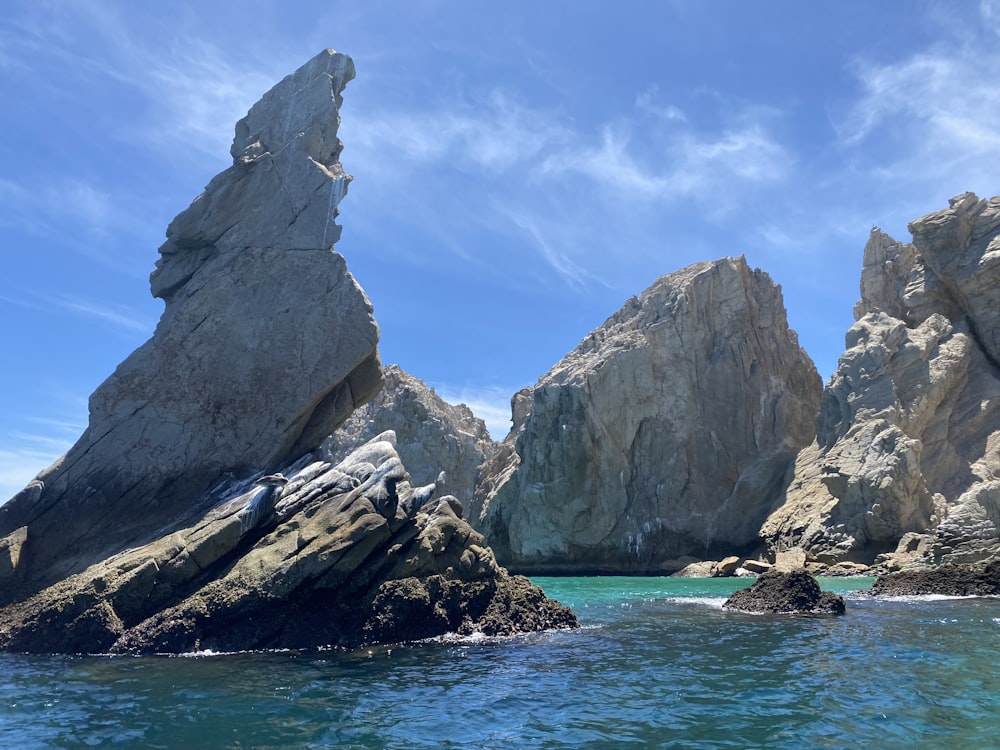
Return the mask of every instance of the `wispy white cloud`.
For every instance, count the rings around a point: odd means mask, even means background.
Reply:
[[[398,170],[400,158],[415,165],[425,165],[430,162],[445,162],[457,168],[471,167],[497,174],[536,159],[541,154],[571,140],[574,134],[548,113],[527,107],[502,91],[494,90],[481,101],[458,102],[421,111],[381,111],[355,114],[344,123],[341,133],[349,148],[350,159],[364,163],[366,169],[375,168],[381,174]]]
[[[99,320],[110,329],[130,339],[135,339],[137,334],[151,335],[156,322],[151,316],[140,313],[126,305],[54,291],[39,292],[30,290],[20,290],[17,294],[0,293],[0,301],[43,313],[52,313],[54,308],[82,317]]]
[[[649,114],[665,122],[685,122],[688,118],[679,107],[671,104],[662,104],[658,102],[659,92],[659,87],[654,84],[641,93],[636,98],[636,107],[641,111]]]
[[[1000,121],[1000,89],[994,84],[1000,75],[1000,47],[997,42],[999,6],[995,1],[980,3],[981,26],[953,28],[949,36],[930,47],[893,62],[855,61],[854,70],[862,93],[843,119],[834,123],[842,146],[850,152],[865,153],[864,149],[878,144],[879,158],[872,160],[871,176],[885,182],[917,181],[921,185],[932,183],[954,190],[960,183],[968,189],[995,190],[995,166],[1000,156],[1000,136],[993,124]]]

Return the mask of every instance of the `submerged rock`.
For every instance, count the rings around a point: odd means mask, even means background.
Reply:
[[[985,565],[962,565],[948,564],[931,567],[919,567],[890,573],[879,576],[871,590],[873,596],[905,596],[924,595],[965,596],[1000,596],[1000,561],[995,561]]]
[[[723,605],[724,608],[746,612],[768,614],[842,614],[846,611],[844,601],[841,596],[821,591],[816,579],[805,571],[782,572],[778,571],[769,571],[764,573],[748,588],[733,593]]]
[[[1000,553],[1000,273],[1000,197],[984,202],[969,192],[952,200],[950,208],[911,222],[912,244],[902,244],[875,228],[865,248],[860,300],[837,371],[824,391],[815,443],[799,455],[784,504],[763,524],[761,533],[772,552],[791,546],[803,546],[823,562],[849,561],[898,565],[911,558],[915,550],[935,561],[972,562]],[[934,537],[929,543],[914,544],[919,536]]]
[[[469,515],[505,564],[522,571],[571,573],[594,572],[669,572],[684,567],[684,557],[704,558],[757,545],[759,528],[782,490],[795,454],[812,440],[822,381],[788,326],[780,290],[764,272],[751,270],[742,257],[692,265],[661,279],[606,321],[532,387],[517,394],[512,401],[514,428],[488,464]]]

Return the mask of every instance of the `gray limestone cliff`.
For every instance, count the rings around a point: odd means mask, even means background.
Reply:
[[[817,441],[799,456],[785,503],[762,526],[762,535],[773,551],[800,545],[823,561],[851,560],[897,564],[913,556],[936,562],[977,562],[1000,550],[1000,199],[980,200],[971,193],[953,199],[949,208],[911,222],[912,243],[899,243],[876,228],[865,246],[860,301],[837,370],[825,390],[817,426]]]
[[[445,401],[423,382],[394,364],[384,368],[384,387],[374,399],[354,412],[323,445],[333,457],[345,455],[378,434],[390,429],[395,433],[397,449],[409,472],[415,486],[436,484],[451,494],[467,501],[474,496],[480,468],[495,449],[485,425],[465,404],[454,405]]]
[[[469,516],[505,565],[534,572],[656,572],[677,570],[691,560],[758,544],[758,530],[783,488],[796,453],[812,440],[822,384],[813,364],[788,326],[780,290],[765,273],[750,269],[742,258],[696,264],[664,277],[606,321],[532,387],[519,392],[512,401],[514,427],[487,466]]]

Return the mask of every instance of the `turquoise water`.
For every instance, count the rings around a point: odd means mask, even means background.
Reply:
[[[823,588],[848,593],[848,615],[838,618],[749,616],[722,611],[721,599],[748,581],[597,577],[535,579],[547,592],[576,608],[584,626],[580,631],[547,633],[500,641],[443,642],[349,652],[207,655],[187,657],[45,657],[0,654],[0,748],[606,748],[629,747],[690,748],[996,748],[1000,731],[1000,599],[928,599],[872,601],[849,592],[870,586],[871,579],[822,579]]]

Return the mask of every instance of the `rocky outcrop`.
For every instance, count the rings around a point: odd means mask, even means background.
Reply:
[[[384,368],[384,387],[372,401],[356,410],[323,444],[331,457],[342,456],[382,432],[392,430],[396,435],[397,449],[416,486],[434,483],[460,498],[471,499],[475,491],[480,467],[495,449],[484,422],[464,404],[453,405],[445,401],[424,383],[394,364]]]
[[[800,545],[826,563],[849,560],[890,564],[921,549],[931,561],[969,562],[984,559],[1000,550],[1000,224],[1000,198],[985,202],[967,193],[953,200],[949,209],[911,222],[912,244],[901,244],[876,228],[865,247],[860,300],[837,371],[825,389],[817,426],[817,441],[799,455],[785,504],[763,524],[762,533],[772,551]]]
[[[24,535],[15,566],[0,581],[1,601],[62,577],[148,537],[155,529],[189,521],[190,502],[226,476],[243,477],[277,466],[317,446],[358,405],[373,397],[382,383],[377,351],[378,331],[368,299],[347,270],[344,258],[330,249],[340,232],[333,220],[349,179],[339,164],[338,113],[341,91],[355,73],[350,58],[327,50],[275,86],[236,126],[232,166],[214,178],[200,196],[170,224],[151,283],[153,295],[165,299],[166,307],[152,338],[127,358],[91,396],[89,427],[70,451],[0,510],[0,538]]]
[[[934,567],[921,567],[893,572],[879,576],[870,592],[874,596],[905,596],[928,595],[957,596],[1000,596],[1000,562],[995,561],[985,565],[964,565],[946,564]]]
[[[724,602],[723,607],[727,609],[760,614],[817,614],[830,615],[845,614],[845,604],[842,596],[822,591],[816,579],[805,571],[784,572],[770,571],[763,574],[748,588],[735,592]]]
[[[430,482],[414,487],[388,431],[334,461],[319,447],[326,437],[383,384],[372,307],[331,246],[340,232],[333,220],[349,179],[339,164],[339,95],[354,71],[351,59],[328,50],[279,83],[237,125],[233,161],[170,226],[150,287],[167,305],[152,339],[131,355],[91,397],[90,426],[71,451],[0,510],[0,649],[39,652],[164,652],[308,647],[408,640],[449,632],[501,634],[575,625],[575,617],[521,577],[510,577],[463,518],[462,502]]]
[[[518,570],[541,572],[668,572],[685,566],[684,556],[708,559],[757,544],[757,532],[783,487],[795,454],[812,440],[822,382],[787,324],[779,287],[763,272],[750,269],[743,258],[696,264],[660,279],[605,322],[531,388],[516,394],[512,402],[514,428],[487,466],[469,517],[483,531],[501,562]]]
[[[510,576],[499,567],[480,535],[463,520],[461,503],[452,496],[418,498],[394,446],[395,436],[389,431],[362,446],[336,465],[307,456],[276,475],[234,483],[210,496],[214,506],[193,524],[101,562],[42,591],[26,601],[0,609],[0,649],[33,652],[185,652],[203,649],[222,651],[274,648],[299,648],[413,640],[451,632],[496,635],[577,625],[572,612],[548,599],[525,579]]]

